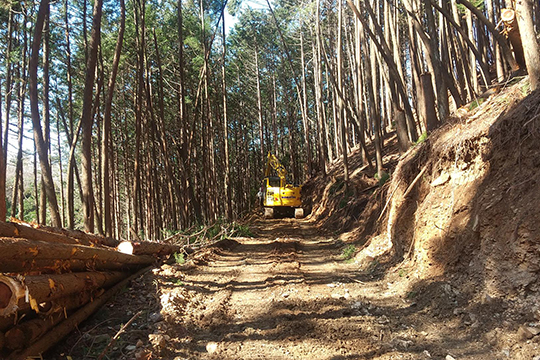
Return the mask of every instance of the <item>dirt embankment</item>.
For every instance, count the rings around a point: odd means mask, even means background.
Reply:
[[[501,91],[472,112],[463,112],[429,137],[427,141],[405,153],[394,171],[384,197],[388,206],[378,233],[362,238],[363,228],[355,229],[349,237],[362,247],[356,258],[361,268],[368,268],[374,260],[386,263],[386,275],[397,272],[406,275],[409,291],[419,303],[446,314],[450,318],[457,314],[472,314],[469,319],[471,334],[486,341],[500,351],[502,358],[529,359],[539,355],[537,334],[540,330],[539,296],[540,252],[540,213],[536,208],[540,201],[540,91],[526,96],[527,83],[523,81]],[[455,305],[439,302],[439,293],[445,293],[435,285],[442,282],[452,289]],[[382,201],[372,198],[373,206],[383,207]]]

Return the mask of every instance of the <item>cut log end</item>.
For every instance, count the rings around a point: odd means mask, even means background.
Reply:
[[[16,312],[18,308],[18,304],[19,300],[25,295],[25,291],[21,283],[14,279],[6,276],[0,275],[0,316],[8,316]]]
[[[501,14],[501,19],[506,23],[513,23],[515,19],[515,13],[513,9],[511,9],[505,8],[507,9],[502,9]]]
[[[17,350],[22,349],[28,346],[27,340],[25,335],[22,330],[17,328],[13,328],[6,333],[4,343],[5,347],[10,350]]]
[[[10,304],[10,300],[12,297],[13,293],[8,285],[4,284],[5,283],[0,283],[0,309],[4,309],[5,308]]]

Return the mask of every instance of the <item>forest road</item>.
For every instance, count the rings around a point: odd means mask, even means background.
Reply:
[[[161,266],[139,278],[55,350],[46,359],[65,360],[67,355],[79,360],[96,359],[111,338],[134,314],[141,314],[108,352],[106,358],[118,360],[158,360],[210,359],[221,360],[260,359],[379,359],[459,359],[488,360],[509,358],[490,339],[500,325],[492,307],[481,306],[468,309],[458,290],[445,281],[416,282],[413,269],[405,266],[387,272],[377,258],[366,264],[345,261],[341,255],[347,246],[332,234],[324,233],[308,220],[287,219],[255,220],[250,226],[255,236],[221,240],[194,253],[187,262]]]
[[[257,237],[227,240],[212,251],[203,265],[184,273],[183,281],[185,288],[193,295],[184,307],[182,325],[188,336],[179,342],[173,358],[222,359],[337,359],[369,357],[373,354],[373,341],[380,341],[380,334],[373,338],[361,330],[367,309],[362,301],[364,292],[376,290],[369,286],[353,280],[350,273],[339,264],[342,260],[339,255],[340,242],[319,233],[317,229],[307,222],[292,219],[262,221],[252,225]]]
[[[447,283],[436,281],[421,290],[410,291],[407,284],[407,270],[397,272],[389,277],[381,274],[377,260],[360,272],[358,263],[344,261],[342,254],[346,245],[330,234],[325,234],[306,219],[257,220],[251,226],[256,236],[252,238],[240,238],[225,240],[201,252],[195,259],[195,265],[170,274],[181,278],[180,287],[172,287],[170,294],[162,287],[161,304],[167,325],[163,328],[168,337],[159,358],[172,359],[332,359],[499,359],[500,351],[489,344],[482,335],[486,329],[473,325],[467,314],[460,312],[454,291]]]

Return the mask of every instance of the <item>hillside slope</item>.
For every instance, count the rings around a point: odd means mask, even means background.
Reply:
[[[359,251],[354,259],[359,269],[370,270],[377,264],[379,277],[395,280],[404,293],[415,298],[418,304],[427,304],[437,310],[459,314],[478,309],[477,313],[468,322],[478,337],[484,338],[503,350],[513,349],[511,359],[533,358],[539,339],[528,340],[540,329],[539,295],[540,249],[540,214],[536,208],[540,201],[540,91],[527,95],[528,83],[524,79],[492,96],[472,111],[462,109],[442,127],[430,135],[424,143],[414,147],[400,157],[398,165],[394,168],[395,155],[389,156],[386,166],[391,172],[390,181],[382,188],[366,194],[361,187],[368,188],[374,181],[363,184],[353,179],[354,192],[361,195],[350,201],[352,207],[345,206],[334,212],[314,206],[312,217],[316,222],[323,216],[323,224],[338,232],[340,219],[347,225],[341,239],[356,246]],[[331,184],[317,187],[322,179],[314,179],[307,187],[315,194],[323,194],[317,201],[339,208],[343,198],[337,198],[329,190],[339,182],[339,175],[332,174]],[[454,297],[459,297],[459,307],[440,304],[438,296],[445,293],[436,286],[441,282],[448,285]],[[344,218],[358,219],[355,226],[347,223]],[[340,163],[332,170],[339,171]]]

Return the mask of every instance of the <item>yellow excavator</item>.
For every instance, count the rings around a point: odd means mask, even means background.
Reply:
[[[302,207],[301,194],[301,186],[295,186],[287,183],[286,177],[287,171],[284,166],[280,163],[276,156],[269,152],[265,173],[260,192],[261,203],[264,208],[264,214],[265,218],[273,218],[278,215],[294,214],[295,218],[300,218],[304,217],[304,211]],[[271,176],[274,169],[278,176]]]

